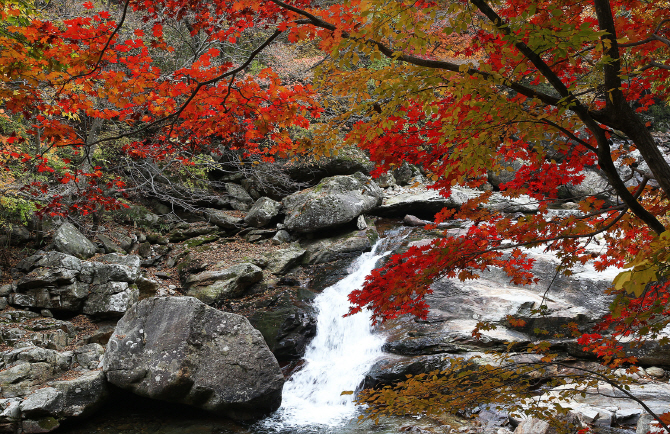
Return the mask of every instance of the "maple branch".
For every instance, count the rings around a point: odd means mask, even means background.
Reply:
[[[634,47],[648,43],[654,41],[659,41],[665,43],[666,45],[670,45],[670,40],[659,35],[658,34],[664,24],[670,22],[670,19],[664,19],[659,23],[657,27],[652,34],[648,37],[642,40],[627,43],[619,44],[619,47],[625,48]]]
[[[638,69],[640,70],[637,71],[641,72],[654,67],[666,70],[670,70],[670,65],[667,65],[659,63],[655,61],[651,61],[651,62],[644,66]]]
[[[362,42],[376,46],[379,51],[388,58],[405,62],[418,66],[434,69],[440,69],[458,73],[463,73],[474,76],[478,76],[488,80],[494,80],[495,77],[491,74],[472,67],[463,70],[461,64],[451,62],[427,59],[395,51],[391,48],[379,41],[352,36],[347,32],[341,32],[342,37]],[[504,85],[517,92],[530,98],[536,98],[548,105],[556,106],[560,105],[560,99],[525,86],[519,83],[504,79]],[[307,18],[306,20],[299,20],[295,23],[302,24],[310,24],[328,30],[335,32],[338,27],[321,19],[308,12],[288,4],[280,0],[269,0],[280,6]]]
[[[258,54],[284,32],[277,30],[252,52],[244,63],[238,67],[204,82],[199,82],[186,100],[175,112],[156,120],[137,129],[129,132],[120,134],[116,136],[100,139],[90,144],[91,146],[106,142],[118,140],[122,138],[141,133],[160,125],[169,120],[174,124],[178,118],[192,101],[200,90],[204,87],[215,83],[227,77],[234,76],[247,68]]]
[[[73,76],[69,78],[62,84],[61,89],[57,92],[57,96],[62,91],[65,85],[78,78],[84,77],[92,74],[99,69],[104,55],[108,49],[117,33],[119,32],[123,25],[125,21],[130,0],[126,0],[123,8],[121,18],[119,22],[115,27],[114,30],[107,40],[104,46],[99,55],[98,59],[91,70],[85,73],[80,74]]]
[[[621,392],[629,399],[634,401],[643,407],[648,414],[652,415],[657,422],[668,432],[670,432],[670,427],[664,422],[662,418],[653,411],[640,399],[636,397],[617,382],[612,380],[604,374],[582,367],[565,365],[559,362],[552,362],[553,364],[567,368],[582,371],[588,373],[588,374],[600,379]]]

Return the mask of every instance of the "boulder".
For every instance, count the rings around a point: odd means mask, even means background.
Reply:
[[[97,285],[92,285],[89,287],[90,293],[83,307],[83,313],[98,318],[108,318],[121,317],[129,307],[138,301],[139,297],[139,291],[136,285],[130,285],[126,282],[109,282]]]
[[[307,251],[297,246],[290,246],[292,247],[277,250],[268,254],[267,253],[268,263],[266,267],[271,273],[278,275],[286,274],[292,268],[300,264],[302,258]]]
[[[230,197],[229,201],[231,208],[242,211],[247,211],[251,206],[254,202],[253,198],[249,194],[243,187],[238,184],[232,183],[225,183],[225,187],[226,191]]]
[[[66,222],[61,225],[55,232],[53,240],[56,250],[63,253],[77,257],[81,259],[87,259],[95,255],[97,247],[82,234],[73,224]]]
[[[31,235],[29,230],[25,226],[16,224],[11,224],[11,223],[0,228],[0,245],[13,245],[20,246],[26,243],[31,239]]]
[[[279,361],[297,360],[303,357],[307,346],[316,333],[317,322],[315,309],[311,302],[314,298],[315,294],[303,288],[294,288],[285,290],[270,301],[270,306],[264,309],[259,306],[254,306],[254,311],[248,318],[251,324],[261,332],[270,349]]]
[[[212,209],[206,209],[205,213],[210,222],[222,229],[239,229],[243,225],[244,221],[241,217],[237,217],[228,212],[220,210]]]
[[[416,166],[411,165],[405,162],[398,168],[393,170],[392,174],[395,180],[398,185],[405,185],[409,184],[411,179],[421,174]]]
[[[194,297],[207,304],[210,304],[227,299],[243,296],[248,288],[255,283],[259,282],[263,277],[262,270],[258,267],[249,263],[240,263],[222,270],[214,271],[207,271],[194,275],[188,277],[185,281],[184,285],[187,290],[187,295]]]
[[[282,230],[277,231],[277,232],[273,237],[271,242],[275,245],[279,245],[284,244],[291,242],[291,238],[292,239],[290,235],[287,231],[282,229]]]
[[[364,252],[370,251],[378,235],[373,227],[367,230],[346,232],[330,238],[326,238],[315,241],[303,241],[302,246],[307,252],[303,259],[303,263],[308,264],[316,264],[330,262],[344,258],[353,258]]]
[[[140,257],[133,255],[121,255],[114,253],[99,257],[97,261],[83,261],[73,256],[57,252],[50,252],[45,254],[35,255],[23,261],[18,268],[28,273],[18,280],[15,293],[9,294],[9,302],[16,306],[74,312],[83,312],[100,317],[111,316],[121,316],[128,306],[137,301],[137,289],[133,284],[140,276]]]
[[[353,175],[325,178],[316,186],[288,196],[282,200],[286,214],[285,225],[287,230],[302,233],[307,233],[338,226],[348,223],[377,206],[381,205],[383,193],[381,189],[368,177],[359,172]]]
[[[354,146],[350,146],[342,149],[339,149],[337,155],[312,159],[303,158],[286,166],[285,169],[292,179],[312,185],[316,184],[324,178],[339,175],[351,175],[360,172],[367,175],[376,167],[370,160],[366,153],[359,148]]]
[[[144,397],[190,405],[233,419],[246,420],[257,418],[276,410],[281,405],[281,395],[284,379],[279,366],[260,333],[251,326],[246,318],[214,309],[191,297],[153,297],[135,304],[118,323],[103,359],[103,369],[109,382]]]
[[[106,253],[123,253],[126,251],[121,247],[113,240],[109,237],[103,234],[97,234],[96,237],[98,241],[102,244],[104,248]]]
[[[266,197],[262,197],[257,200],[249,211],[244,219],[245,223],[251,226],[260,228],[265,226],[271,222],[279,213],[281,209],[281,203]]]
[[[22,432],[27,433],[48,432],[55,429],[66,419],[88,416],[103,404],[107,396],[107,383],[102,371],[98,370],[104,348],[97,344],[93,344],[73,350],[61,352],[32,346],[28,346],[0,353],[0,389],[0,432]],[[68,372],[67,379],[62,378],[63,372]]]

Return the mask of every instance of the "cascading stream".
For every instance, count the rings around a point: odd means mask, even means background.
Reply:
[[[373,333],[368,312],[364,311],[350,317],[343,317],[348,311],[350,304],[347,297],[352,290],[360,288],[371,271],[375,268],[378,261],[388,253],[388,244],[395,239],[389,237],[378,241],[371,251],[363,254],[352,265],[352,273],[317,296],[314,302],[317,309],[317,333],[305,353],[306,366],[291,377],[284,387],[281,407],[276,414],[268,423],[280,431],[291,428],[320,426],[327,427],[336,426],[355,417],[356,411],[352,395],[340,395],[344,391],[352,391],[361,383],[372,364],[380,356],[384,338]]]

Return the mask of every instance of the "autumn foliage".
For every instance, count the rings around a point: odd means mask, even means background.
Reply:
[[[454,185],[480,189],[490,174],[518,165],[513,179],[499,186],[503,195],[536,203],[539,213],[520,216],[487,206],[490,193],[483,193],[457,210],[442,210],[435,220],[463,219],[475,222],[462,236],[447,236],[393,258],[370,276],[364,288],[351,294],[352,312],[368,308],[377,322],[408,314],[425,317],[428,309],[425,298],[437,278],[475,279],[485,268],[501,267],[517,285],[536,282],[526,247],[542,246],[562,259],[558,271],[568,273],[574,265],[593,261],[598,269],[613,266],[630,268],[615,281],[616,303],[600,328],[579,341],[614,366],[634,362],[617,343],[618,337],[652,338],[667,325],[670,311],[667,282],[670,169],[644,116],[651,105],[666,104],[670,74],[670,4],[662,1],[620,0],[498,0],[410,1],[353,0],[345,2],[218,0],[205,2],[180,0],[128,0],[108,10],[98,3],[87,1],[72,18],[56,19],[37,8],[2,0],[0,38],[0,105],[5,116],[22,119],[25,131],[2,131],[3,167],[35,178],[22,187],[23,193],[48,197],[39,204],[41,214],[85,213],[120,206],[125,180],[86,163],[103,146],[132,159],[170,160],[189,165],[194,156],[212,152],[212,141],[268,159],[305,150],[324,153],[350,143],[364,148],[378,165],[377,175],[407,162],[421,167],[436,189],[448,198]],[[315,81],[286,83],[270,67],[251,73],[251,66],[260,53],[276,43],[310,43],[324,55]],[[584,169],[599,170],[609,182],[608,195],[585,195],[577,199],[578,212],[558,213],[553,210],[566,201],[561,188],[584,182]],[[186,57],[169,34],[178,25],[185,26],[191,38],[200,37],[207,47]],[[319,119],[336,98],[343,102],[327,121]],[[295,127],[311,131],[309,140],[296,140]],[[590,246],[595,241],[603,247],[596,253]]]

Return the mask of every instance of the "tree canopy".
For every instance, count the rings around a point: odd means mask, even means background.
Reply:
[[[49,5],[2,0],[0,7],[0,119],[5,191],[40,199],[38,209],[42,216],[116,208],[127,186],[121,176],[108,174],[91,162],[95,153],[107,148],[128,161],[149,159],[186,167],[214,149],[212,141],[267,159],[307,151],[323,154],[351,144],[366,149],[378,166],[377,175],[407,162],[419,166],[442,194],[449,197],[453,186],[483,188],[489,175],[517,165],[513,179],[498,186],[503,195],[535,202],[540,212],[519,216],[485,206],[492,192],[484,192],[457,210],[442,210],[435,223],[457,218],[476,222],[461,236],[447,236],[394,257],[370,276],[364,288],[351,294],[352,312],[369,308],[376,322],[406,314],[427,315],[426,297],[433,281],[444,276],[472,279],[489,266],[503,268],[514,283],[535,283],[527,247],[543,246],[561,259],[560,271],[568,274],[573,265],[593,260],[597,268],[628,267],[615,281],[616,302],[601,328],[579,340],[615,366],[635,361],[623,352],[618,337],[655,337],[668,323],[667,263],[670,256],[669,220],[670,167],[654,135],[649,108],[666,107],[670,74],[670,4],[664,1],[620,0],[489,0],[419,1],[352,0],[344,2],[220,0],[213,1],[157,0]],[[275,68],[259,66],[259,57],[280,40],[283,44],[307,44],[320,53],[314,81],[282,77]],[[554,212],[566,200],[562,188],[583,183],[588,169],[601,172],[609,182],[605,190],[580,196],[574,212]],[[603,246],[597,254],[589,245],[595,241]]]

